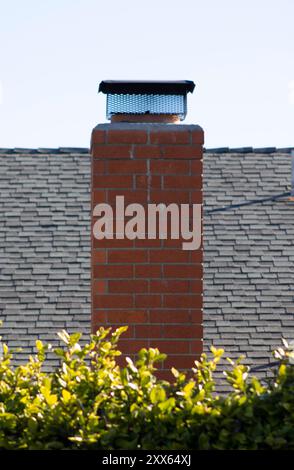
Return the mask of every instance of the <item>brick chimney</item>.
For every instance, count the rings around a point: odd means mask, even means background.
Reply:
[[[128,325],[128,331],[122,337],[118,348],[126,355],[133,357],[143,347],[158,347],[160,351],[168,354],[168,358],[160,367],[159,377],[170,378],[170,368],[175,367],[181,370],[191,367],[202,351],[202,261],[203,257],[201,209],[202,199],[202,148],[204,136],[201,127],[174,123],[184,119],[187,111],[186,95],[194,89],[194,82],[123,82],[103,81],[98,89],[107,95],[107,116],[111,123],[98,125],[93,129],[91,141],[92,169],[92,258],[92,330],[96,331],[99,326],[112,327]],[[188,239],[179,229],[179,239],[168,224],[168,231],[164,235],[157,219],[156,235],[148,233],[149,226],[146,215],[144,229],[137,230],[131,238],[124,235],[127,223],[133,216],[131,204],[140,204],[147,215],[150,204],[156,205],[158,217],[171,204],[183,215],[184,207],[188,208],[189,227],[191,228],[194,205],[199,214],[196,249],[183,248]],[[96,237],[101,226],[101,217],[106,215],[101,204],[107,205],[113,210],[114,220],[104,225],[105,236]],[[118,213],[117,200],[122,211],[128,210],[122,218],[122,212]],[[167,210],[167,221],[172,221]]]

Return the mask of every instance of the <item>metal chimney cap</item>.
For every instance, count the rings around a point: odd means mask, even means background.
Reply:
[[[101,92],[105,94],[128,94],[132,95],[136,94],[145,95],[187,95],[188,92],[193,92],[195,85],[193,81],[186,80],[180,81],[136,81],[118,80],[120,81],[112,80],[105,80],[100,82],[98,92]]]

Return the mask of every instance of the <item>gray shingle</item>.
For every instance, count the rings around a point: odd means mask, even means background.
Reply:
[[[89,275],[88,271],[90,263],[90,247],[84,240],[89,238],[90,197],[89,193],[90,169],[90,155],[77,148],[72,155],[69,148],[54,152],[42,150],[38,151],[28,151],[24,149],[17,149],[6,154],[0,152],[1,173],[0,178],[0,261],[0,318],[4,321],[1,331],[3,338],[13,348],[23,346],[24,354],[17,354],[17,359],[21,362],[34,348],[35,340],[39,337],[44,340],[57,343],[56,332],[63,328],[73,331],[80,330],[87,334],[90,328]],[[51,357],[51,365],[55,362]]]
[[[212,342],[217,346],[225,345],[227,354],[236,357],[241,353],[246,354],[248,364],[255,365],[258,358],[263,364],[272,361],[271,351],[280,345],[280,337],[294,337],[294,278],[293,261],[290,256],[294,256],[293,235],[294,203],[287,200],[291,177],[291,160],[289,155],[281,153],[269,153],[260,149],[254,153],[238,153],[204,154],[204,198],[205,204],[204,237],[205,254],[204,285],[205,289],[204,302],[204,343],[206,351]],[[259,375],[264,376],[268,373],[262,370]],[[239,340],[239,351],[234,347]],[[240,314],[244,323],[240,322]]]

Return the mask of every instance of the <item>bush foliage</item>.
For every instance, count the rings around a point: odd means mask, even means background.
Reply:
[[[294,449],[294,368],[291,364],[293,354],[286,346],[275,353],[280,362],[275,378],[266,386],[248,374],[248,368],[239,361],[231,363],[231,369],[225,373],[232,391],[224,396],[216,396],[213,374],[224,350],[211,348],[213,359],[209,361],[204,353],[195,366],[192,379],[173,369],[174,383],[158,380],[154,374],[156,363],[165,357],[156,349],[141,349],[135,363],[128,359],[126,367],[119,367],[116,363],[118,338],[127,328],[123,327],[113,332],[101,328],[84,347],[79,344],[80,334],[76,333],[71,335],[64,331],[58,334],[64,343],[64,347],[54,349],[55,354],[60,357],[60,365],[50,373],[43,372],[43,367],[49,347],[38,340],[36,346],[38,351],[35,357],[30,357],[26,365],[15,367],[11,365],[12,354],[4,344],[0,366],[0,449],[164,449]]]

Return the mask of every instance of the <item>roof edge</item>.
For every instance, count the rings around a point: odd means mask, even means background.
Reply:
[[[90,154],[90,148],[78,147],[60,147],[58,148],[0,148],[0,155],[7,154],[73,154]],[[204,148],[204,153],[219,154],[229,153],[234,154],[245,154],[249,153],[260,154],[265,154],[280,153],[289,154],[294,151],[294,147],[277,148],[275,147],[264,147],[260,148],[248,147],[233,148],[227,147],[218,147],[216,148]]]

